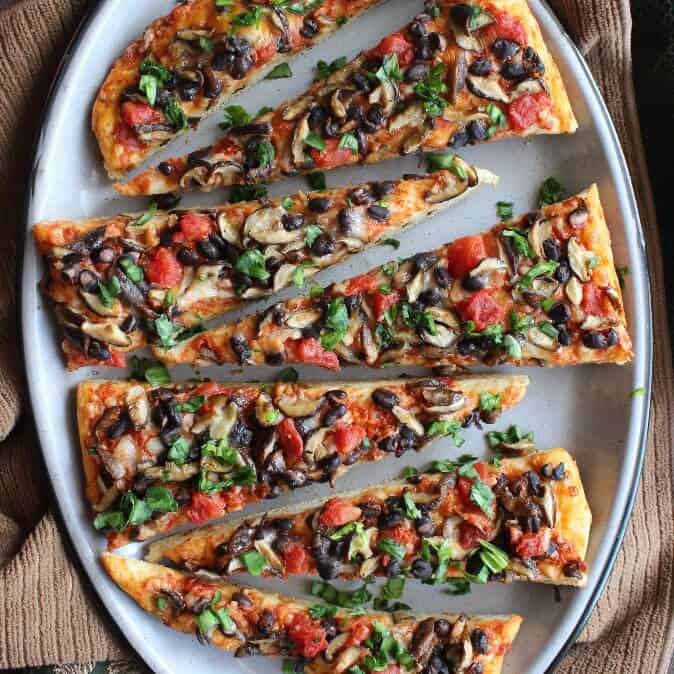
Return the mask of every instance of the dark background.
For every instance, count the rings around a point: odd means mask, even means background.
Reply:
[[[636,96],[645,149],[656,206],[664,264],[670,334],[674,334],[674,269],[669,263],[674,259],[674,235],[669,231],[674,219],[670,210],[670,199],[674,201],[674,0],[632,0],[633,26],[633,61]]]

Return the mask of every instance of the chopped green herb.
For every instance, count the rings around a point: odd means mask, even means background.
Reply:
[[[484,412],[488,412],[495,411],[501,408],[501,397],[500,393],[495,393],[493,394],[485,391],[480,394],[479,404],[480,410]]]
[[[358,154],[359,150],[358,142],[353,132],[347,132],[342,135],[338,147],[340,149],[350,149],[353,154]]]
[[[543,183],[539,192],[539,207],[552,204],[561,200],[565,194],[565,189],[557,179],[553,177],[548,177]]]
[[[538,322],[538,329],[544,334],[552,339],[557,339],[559,332],[551,322],[548,321]]]
[[[377,70],[375,74],[378,79],[383,82],[396,80],[401,82],[403,79],[403,75],[400,69],[398,61],[398,57],[396,53],[384,56],[382,66]]]
[[[232,26],[259,26],[262,17],[264,13],[263,8],[255,4],[249,11],[237,14],[232,17]]]
[[[152,202],[146,211],[140,216],[135,220],[130,223],[130,226],[142,226],[146,224],[153,218],[157,211],[158,207],[156,202]]]
[[[516,229],[512,228],[508,228],[501,231],[502,237],[510,238],[513,249],[519,254],[531,258],[535,256],[533,251],[526,236]]]
[[[414,520],[418,519],[423,516],[419,509],[409,493],[405,492],[403,496],[404,513],[407,518]]]
[[[251,116],[242,106],[236,105],[232,105],[224,108],[223,115],[223,120],[220,124],[220,128],[226,131],[234,127],[243,126],[251,121]]]
[[[251,185],[236,185],[232,187],[229,198],[229,203],[238,203],[244,201],[260,200],[268,195],[268,187],[263,184],[253,184]]]
[[[143,269],[132,262],[134,261],[127,257],[121,257],[118,262],[119,266],[121,267],[125,274],[132,282],[137,283],[141,282],[144,277]]]
[[[263,253],[256,249],[246,249],[239,257],[235,265],[235,270],[253,279],[264,281],[270,278],[270,274],[266,268],[266,262]]]
[[[166,598],[162,596],[158,596],[156,600],[156,606],[159,611],[163,611],[167,608],[168,602]]]
[[[326,350],[331,350],[342,341],[347,332],[349,320],[348,311],[343,297],[338,297],[331,300],[328,305],[325,322],[325,331],[321,336],[321,344]]]
[[[306,228],[305,237],[305,243],[307,247],[311,248],[316,240],[322,233],[322,231],[320,227],[316,225],[311,225]]]
[[[179,412],[195,413],[204,405],[206,398],[202,394],[198,396],[193,396],[187,401],[178,405]]]
[[[471,488],[470,497],[472,502],[476,505],[486,514],[490,517],[493,517],[494,511],[494,502],[495,498],[491,489],[487,484],[480,480],[475,480]]]
[[[179,131],[187,128],[188,124],[187,119],[176,96],[169,97],[169,99],[164,108],[164,112],[167,118],[174,128]]]
[[[400,246],[400,241],[394,238],[387,238],[377,243],[380,245],[388,245],[395,249],[396,251]]]
[[[497,574],[504,570],[508,566],[509,560],[509,556],[502,550],[490,542],[485,540],[480,540],[479,543],[481,547],[479,553],[482,561],[492,573]]]
[[[415,467],[411,466],[407,466],[403,471],[402,475],[404,479],[408,479],[416,476],[419,474],[419,470]]]
[[[316,620],[320,620],[326,618],[333,618],[336,614],[337,610],[336,606],[323,605],[319,604],[313,604],[309,609],[309,613],[312,618]]]
[[[316,66],[317,72],[315,80],[322,80],[327,79],[330,75],[343,67],[347,62],[347,57],[340,57],[329,63],[323,60],[319,60]]]
[[[446,581],[449,586],[448,592],[450,595],[457,596],[464,595],[470,593],[470,585],[469,581],[464,578],[451,578]]]
[[[157,486],[151,486],[146,490],[145,497],[146,504],[152,511],[159,512],[176,512],[178,509],[178,505],[172,492],[168,488]]]
[[[292,71],[290,65],[287,63],[281,63],[272,69],[266,77],[265,79],[272,80],[276,79],[291,78],[292,76]]]
[[[260,553],[253,550],[242,554],[241,559],[247,570],[252,576],[259,576],[263,571],[267,563],[266,558]]]
[[[533,327],[534,322],[532,317],[527,314],[518,314],[513,309],[510,313],[510,318],[511,328],[513,332],[522,333]]]
[[[463,167],[456,162],[456,155],[452,153],[432,153],[426,156],[427,164],[427,171],[432,172],[439,170],[449,170],[456,174],[460,179],[465,181],[467,179],[467,175]]]
[[[524,432],[518,425],[512,425],[504,432],[491,431],[486,434],[488,443],[492,450],[497,448],[503,444],[515,444],[523,440],[533,442],[534,436],[533,432]]]
[[[399,561],[403,560],[405,556],[405,549],[403,545],[389,538],[381,538],[377,543],[377,547],[378,551],[389,555],[393,558]]]
[[[429,73],[423,81],[418,83],[414,87],[414,92],[420,99],[424,101],[424,110],[427,115],[432,116],[441,116],[444,112],[445,108],[449,103],[440,95],[447,92],[448,88],[444,81],[444,76],[445,68],[444,64],[440,64],[431,68]]]
[[[307,175],[307,181],[311,189],[317,191],[322,191],[326,189],[326,181],[325,174],[321,172],[315,172]]]
[[[281,203],[281,204],[283,208],[287,211],[291,211],[293,207],[293,199],[289,196],[285,196]]]
[[[171,445],[167,454],[167,460],[179,466],[185,465],[189,456],[190,450],[188,441],[180,435]]]
[[[497,214],[501,221],[505,222],[511,220],[513,216],[513,202],[498,201],[496,205]]]
[[[314,581],[311,586],[311,595],[319,597],[328,603],[345,608],[357,608],[369,602],[373,598],[365,585],[353,591],[339,591],[329,583],[321,581]]]
[[[536,264],[523,275],[517,285],[520,290],[525,290],[531,288],[535,279],[541,276],[552,274],[556,270],[559,265],[559,263],[555,261],[545,261]]]
[[[297,268],[294,273],[293,278],[294,285],[299,288],[304,287],[305,281],[305,270],[317,266],[311,262],[302,262]]]
[[[102,280],[98,280],[98,294],[104,307],[111,308],[115,303],[116,297],[121,293],[121,286],[119,280],[116,276],[112,276],[107,282]]]
[[[461,436],[461,425],[459,421],[455,420],[446,420],[444,421],[436,421],[432,422],[426,431],[426,434],[432,437],[442,435],[440,436],[450,437],[456,447],[460,447],[465,443],[465,439]]]
[[[149,359],[133,356],[131,359],[131,365],[132,369],[131,378],[140,380],[144,379],[153,386],[165,385],[171,383],[171,377],[165,365]]]
[[[326,142],[319,135],[314,132],[310,132],[304,140],[304,143],[309,146],[322,152],[326,147]]]
[[[207,53],[212,53],[214,49],[214,45],[213,40],[202,35],[199,39],[199,46],[201,50]]]
[[[277,378],[281,382],[293,383],[298,381],[299,377],[298,371],[293,367],[288,367],[281,370]]]
[[[506,334],[504,337],[503,342],[504,349],[507,355],[511,358],[515,360],[521,360],[522,356],[522,348],[520,343],[517,338],[510,334]]]

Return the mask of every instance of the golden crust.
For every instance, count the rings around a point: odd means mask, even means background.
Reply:
[[[244,11],[250,6],[246,0],[239,0],[227,13],[217,14],[213,0],[188,0],[173,9],[169,14],[154,21],[137,40],[130,44],[112,66],[98,93],[92,108],[91,123],[93,132],[98,142],[106,170],[111,179],[120,179],[128,172],[159,150],[163,144],[151,144],[131,151],[117,140],[116,128],[121,121],[120,107],[122,92],[137,84],[139,67],[145,58],[164,54],[180,29],[212,29],[221,33],[227,33],[231,26],[231,18],[237,10]],[[259,67],[253,66],[243,79],[226,78],[221,94],[216,98],[201,102],[201,107],[193,105],[188,111],[199,115],[203,118],[217,111],[232,96],[262,79],[271,68],[288,61],[305,49],[304,42],[300,40],[287,54],[276,52],[271,59]],[[334,0],[328,10],[353,19],[382,0]],[[339,28],[337,22],[321,23],[320,31],[309,46],[313,46]],[[266,18],[257,30],[269,41],[276,39],[273,22]],[[185,131],[174,133],[173,140]],[[251,30],[242,29],[244,34]]]
[[[553,449],[534,453],[520,458],[502,458],[500,469],[511,481],[530,470],[539,473],[542,466],[549,464],[554,467],[563,464],[565,471],[564,479],[550,482],[556,498],[557,520],[554,530],[560,538],[570,544],[578,559],[584,562],[586,553],[591,525],[591,515],[576,462],[565,449]],[[164,538],[150,545],[144,557],[149,562],[161,562],[166,560],[181,568],[200,569],[211,569],[217,547],[229,540],[238,527],[250,518],[237,518],[221,524],[216,524]],[[361,503],[370,501],[383,502],[388,496],[399,495],[406,483],[402,481],[394,481],[340,494],[340,499]],[[529,580],[540,583],[583,587],[587,581],[587,575],[584,571],[579,579],[564,575],[559,565],[541,562],[538,566],[540,574],[532,580],[522,576],[514,576],[514,580]],[[266,512],[264,518],[291,517],[300,513],[321,509],[326,499],[318,499],[288,507],[274,509]]]
[[[162,566],[109,554],[102,554],[101,563],[112,580],[144,609],[173,629],[193,635],[197,629],[196,616],[192,613],[168,614],[159,609],[156,601],[157,593],[163,590],[182,588],[193,576]],[[465,633],[469,634],[476,628],[489,631],[491,644],[489,655],[479,656],[484,672],[490,674],[499,674],[504,656],[509,650],[518,632],[522,619],[517,615],[504,615],[482,616],[462,616],[466,621]],[[264,610],[272,611],[277,615],[290,615],[300,612],[306,612],[313,603],[251,588],[246,588],[222,581],[202,581],[201,585],[220,593],[219,608],[228,608],[237,615],[234,595],[243,591],[252,603],[252,611],[259,614]],[[365,615],[380,624],[393,629],[397,637],[409,642],[413,630],[420,622],[429,617],[442,618],[454,623],[462,617],[455,614],[397,614],[370,612]],[[219,629],[212,634],[211,644],[229,653],[235,650],[243,643],[239,639],[225,636]],[[332,665],[319,656],[309,662],[304,670],[309,674],[327,674],[335,670]],[[340,609],[335,616],[337,620],[348,627],[353,618],[347,611]],[[241,622],[237,621],[241,629],[246,633]]]

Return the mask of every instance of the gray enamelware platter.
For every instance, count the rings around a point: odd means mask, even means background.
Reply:
[[[523,627],[503,670],[511,674],[541,673],[553,666],[580,631],[609,574],[632,507],[645,447],[651,383],[652,328],[649,283],[643,237],[628,169],[606,109],[585,64],[546,4],[538,0],[529,0],[564,77],[580,127],[576,135],[508,141],[467,149],[464,158],[501,176],[498,187],[486,186],[452,208],[401,235],[401,248],[378,247],[316,278],[321,284],[360,273],[387,260],[438,246],[456,237],[486,229],[496,222],[495,202],[513,201],[516,213],[533,209],[540,184],[549,175],[560,179],[570,194],[597,182],[613,238],[616,266],[629,266],[624,298],[636,357],[630,366],[590,366],[557,370],[525,368],[533,381],[524,403],[503,415],[496,429],[515,423],[534,432],[538,448],[565,447],[577,456],[594,517],[588,559],[590,567],[589,585],[583,590],[563,588],[556,599],[553,588],[531,584],[477,586],[468,596],[453,597],[436,588],[408,582],[404,598],[416,610],[493,613],[517,612],[524,617]],[[44,268],[31,239],[27,234],[21,279],[23,340],[31,403],[43,453],[63,519],[85,570],[108,611],[141,657],[155,672],[280,672],[280,662],[234,658],[213,648],[202,648],[194,637],[174,633],[143,612],[107,578],[97,559],[106,541],[93,530],[84,494],[74,412],[74,386],[83,379],[121,376],[113,370],[86,369],[73,373],[66,372],[49,311],[37,289]],[[45,219],[86,217],[146,208],[146,202],[119,198],[103,172],[89,124],[91,106],[98,87],[115,58],[155,18],[170,11],[175,0],[100,0],[93,8],[67,53],[53,90],[35,152],[34,171],[27,206],[26,227]],[[311,81],[316,62],[354,54],[405,23],[423,8],[421,0],[388,0],[292,63],[293,79],[264,81],[234,101],[252,112],[300,93]],[[406,465],[422,466],[434,458],[455,456],[459,451],[447,441],[440,441],[424,453],[353,470],[336,488],[351,489],[398,477]],[[372,167],[358,167],[328,173],[328,186],[340,186],[363,180],[391,178],[419,170],[418,158],[407,158]],[[210,143],[217,133],[217,113],[198,132],[188,134],[159,155],[159,159]],[[202,368],[203,376],[240,381],[275,378],[274,368],[211,368]],[[330,488],[322,484],[279,499],[274,506],[328,496]],[[388,378],[403,370],[369,371],[351,367],[338,376],[353,379]],[[460,452],[486,453],[484,434],[473,428]],[[303,179],[291,179],[272,186],[272,195],[307,189]],[[212,204],[225,199],[225,194],[187,196],[181,205]],[[298,579],[283,584],[282,592],[306,594],[309,582]],[[300,368],[301,379],[328,379],[332,376],[312,367]],[[195,376],[190,368],[176,370],[174,380]],[[131,544],[121,554],[140,556],[143,548]],[[252,579],[251,583],[278,589],[273,582]],[[265,304],[248,307],[245,314]],[[645,394],[631,395],[639,387]],[[268,503],[250,510],[264,510]]]

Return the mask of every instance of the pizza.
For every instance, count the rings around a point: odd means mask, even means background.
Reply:
[[[446,207],[484,182],[493,183],[496,177],[455,157],[452,170],[398,180],[361,184],[354,187],[250,201],[209,208],[159,210],[78,221],[43,222],[34,227],[34,237],[49,269],[41,287],[54,308],[63,334],[62,347],[70,370],[89,364],[124,366],[124,354],[150,343],[169,345],[197,331],[202,322],[293,285],[302,287],[309,277],[389,237],[396,230],[412,225]]]
[[[187,129],[196,127],[201,118],[216,110],[233,95],[258,81],[272,70],[331,34],[346,22],[376,4],[379,0],[298,0],[275,2],[252,2],[248,0],[186,0],[174,8],[169,14],[154,21],[114,64],[98,92],[92,111],[92,126],[109,176],[117,180]]]
[[[613,261],[609,235],[596,185],[578,195],[497,225],[487,232],[459,239],[433,251],[419,253],[406,260],[392,261],[365,274],[325,288],[321,296],[302,296],[274,306],[265,313],[207,331],[167,348],[153,347],[156,357],[168,364],[190,363],[311,364],[338,370],[341,363],[383,367],[390,365],[457,366],[503,364],[560,366],[587,363],[627,363],[632,356],[619,283]]]
[[[513,445],[522,456],[501,459],[496,466],[466,455],[455,461],[434,461],[425,474],[415,474],[406,481],[393,482],[289,508],[270,511],[255,517],[230,521],[162,539],[151,545],[145,559],[193,571],[206,570],[228,576],[239,571],[268,576],[319,575],[323,580],[367,578],[374,575],[392,578],[403,575],[436,585],[468,576],[476,582],[521,580],[583,587],[587,581],[586,553],[591,517],[575,461],[564,449],[535,452],[529,437],[498,439],[499,445]]]
[[[397,674],[407,671],[449,671],[457,665],[467,674],[498,674],[522,622],[518,615],[488,616],[370,612],[354,611],[325,604],[308,602],[179,571],[162,566],[109,554],[102,554],[102,564],[114,582],[144,609],[175,630],[193,635],[203,644],[211,644],[239,657],[258,655],[271,657],[290,656],[302,661],[306,674],[376,671]]]
[[[210,382],[152,386],[132,381],[90,381],[79,384],[77,395],[77,415],[87,497],[96,514],[94,527],[107,533],[112,548],[133,540],[143,540],[186,523],[199,524],[313,483],[334,482],[353,465],[377,461],[388,455],[399,457],[409,450],[420,450],[437,437],[448,436],[460,443],[462,425],[495,421],[503,410],[516,406],[525,395],[528,377],[499,375],[488,376],[347,383],[323,383],[225,384]]]
[[[577,126],[563,82],[525,0],[478,0],[468,3],[452,0],[431,0],[422,14],[332,74],[327,80],[315,83],[303,95],[255,118],[252,122],[233,129],[210,146],[165,161],[115,188],[124,195],[161,194],[189,189],[209,190],[232,184],[267,182],[286,176],[359,163],[371,163],[419,151],[430,152],[514,136],[574,132]]]

